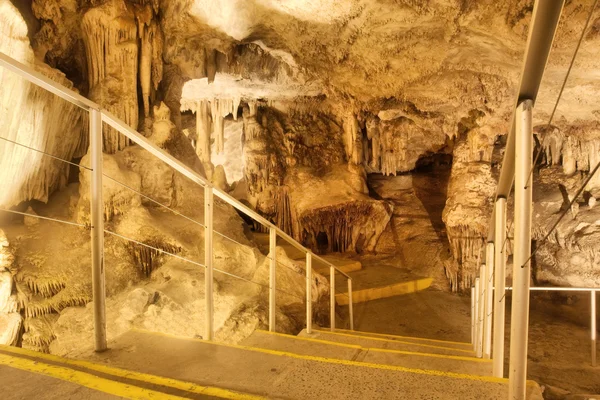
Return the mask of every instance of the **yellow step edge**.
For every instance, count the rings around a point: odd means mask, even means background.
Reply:
[[[508,378],[499,378],[488,376],[471,375],[467,374],[443,371],[412,368],[382,364],[336,359],[317,356],[311,356],[276,350],[265,349],[246,346],[222,343],[217,343],[200,339],[184,337],[158,332],[151,332],[135,328],[131,331],[152,335],[175,338],[176,339],[203,343],[208,345],[221,346],[279,356],[284,356],[297,359],[304,360],[321,362],[331,364],[343,365],[401,372],[432,376],[436,376],[457,379],[494,383],[508,383]],[[527,381],[532,385],[537,383]]]
[[[492,359],[486,359],[474,357],[462,356],[447,355],[428,353],[414,352],[401,350],[385,349],[365,347],[359,345],[347,344],[318,339],[307,337],[303,337],[268,331],[262,330],[256,330],[259,332],[271,335],[284,337],[296,340],[321,343],[329,345],[333,345],[368,351],[391,353],[409,355],[438,358],[486,363],[491,363]]]
[[[135,380],[155,385],[168,387],[192,393],[207,395],[220,398],[235,400],[262,400],[267,398],[261,396],[253,395],[216,387],[204,386],[194,383],[143,373],[95,363],[87,361],[69,359],[58,356],[10,346],[0,345],[0,352],[9,352],[15,354],[27,356],[72,366],[76,366],[118,377]]]
[[[366,337],[371,336],[387,337],[391,338],[410,339],[418,340],[435,342],[440,343],[449,343],[459,345],[467,346],[471,347],[472,345],[471,343],[455,341],[442,340],[425,338],[409,336],[404,336],[388,334],[384,334],[372,332],[354,330],[350,330],[338,328],[336,328],[335,331],[350,332],[354,332],[355,336],[362,336]]]
[[[130,399],[141,400],[151,399],[170,400],[183,400],[185,398],[155,391],[95,376],[91,374],[63,367],[46,364],[41,362],[9,355],[0,354],[0,364],[9,367],[50,377],[88,388],[96,391]]]
[[[387,342],[405,344],[424,347],[461,352],[473,354],[472,350],[461,349],[450,347],[438,346],[426,344],[396,340],[372,337],[361,336],[334,331],[314,329],[313,327],[313,331],[322,333],[356,338],[361,339],[365,339],[379,341],[383,341]]]
[[[356,345],[341,343],[314,338],[300,337],[293,335],[286,334],[258,329],[256,331],[261,333],[270,335],[283,337],[300,340],[331,345],[336,346],[357,349],[362,350],[365,348],[359,345]]]
[[[401,282],[386,286],[362,289],[353,291],[353,303],[359,303],[384,298],[413,293],[424,290],[430,287],[433,281],[433,279],[429,277],[405,282]],[[348,305],[349,299],[347,293],[335,294],[336,302],[340,305]]]

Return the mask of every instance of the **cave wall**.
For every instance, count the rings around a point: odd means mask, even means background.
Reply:
[[[4,68],[0,68],[0,130],[5,138],[69,161],[75,157],[81,157],[87,150],[87,118],[79,108],[38,87],[27,82]],[[12,143],[0,139],[0,180],[2,187],[0,194],[0,207],[8,207],[30,200],[47,201],[49,194],[65,185],[68,179],[69,165]],[[47,77],[69,88],[73,88],[72,84],[63,73],[43,63],[35,56],[28,37],[27,26],[17,9],[7,0],[1,0],[0,11],[3,21],[0,27],[0,51],[33,68]]]

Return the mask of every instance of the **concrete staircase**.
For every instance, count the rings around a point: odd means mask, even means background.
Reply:
[[[137,330],[132,330],[115,339],[107,352],[82,354],[79,361],[12,348],[0,347],[0,368],[4,359],[15,359],[13,367],[23,362],[33,369],[20,368],[33,373],[30,381],[34,383],[37,375],[46,375],[58,369],[62,371],[56,378],[69,381],[72,376],[78,377],[74,383],[85,387],[89,390],[103,392],[112,397],[165,399],[186,398],[215,398],[248,399],[270,398],[299,399],[506,399],[508,391],[507,379],[492,378],[490,361],[475,358],[470,344],[429,339],[337,330],[333,332],[315,329],[310,335],[304,331],[297,336],[274,333],[257,330],[240,345],[230,345]],[[528,399],[542,400],[541,390],[535,382],[528,382]],[[52,394],[52,387],[48,385],[46,394]],[[57,398],[51,396],[37,398]]]

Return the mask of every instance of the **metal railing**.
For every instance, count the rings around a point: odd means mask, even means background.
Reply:
[[[513,290],[510,331],[509,399],[526,399],[528,325],[529,327],[529,303],[531,291],[590,291],[592,302],[591,318],[592,364],[596,366],[596,293],[600,288],[586,288],[530,287],[532,253],[531,249],[532,197],[533,170],[539,155],[533,161],[533,122],[532,113],[552,47],[565,1],[561,0],[536,0],[533,8],[520,79],[515,101],[488,231],[485,262],[481,267],[474,286],[471,290],[472,304],[471,332],[474,349],[480,357],[493,358],[493,376],[503,378],[505,323],[505,290]],[[514,185],[514,219],[513,288],[505,288],[506,248],[506,204]],[[579,39],[547,125],[550,126],[576,56],[598,1],[594,0]],[[600,166],[600,162],[590,173],[588,181]]]
[[[481,350],[487,345],[491,347],[492,337],[485,335],[484,324],[484,319],[490,315],[485,313],[484,308],[486,293],[482,285],[480,285],[480,278],[476,278],[475,286],[471,288],[471,335],[474,352],[476,351],[478,357],[486,356]],[[600,291],[600,287],[594,288],[570,287],[529,287],[529,291],[546,292],[590,292],[590,331],[591,365],[597,367],[597,298],[596,294]],[[498,342],[494,336],[494,350],[498,347],[502,350],[494,354],[493,363],[498,365],[503,369],[503,362],[499,362],[499,357],[504,355],[504,336],[503,334]],[[508,286],[503,289],[513,291],[512,287]],[[489,291],[493,292],[495,287],[489,286]],[[504,330],[504,324],[501,324],[502,330]],[[502,370],[499,376],[502,377]],[[486,358],[490,358],[489,353]]]
[[[205,231],[205,255],[204,264],[177,256],[176,257],[205,268],[205,287],[206,315],[204,339],[212,340],[214,336],[213,315],[213,272],[217,271],[241,279],[247,279],[213,268],[214,255],[213,251],[214,233],[236,242],[223,234],[214,230],[213,223],[215,196],[268,229],[269,233],[269,312],[269,331],[276,331],[276,269],[278,262],[276,255],[276,243],[278,236],[306,255],[306,331],[312,333],[312,306],[313,260],[329,266],[331,291],[330,303],[330,329],[335,330],[335,273],[338,272],[348,280],[349,312],[350,329],[354,329],[352,294],[352,278],[323,258],[313,253],[275,225],[262,216],[211,184],[208,180],[151,142],[120,119],[97,104],[75,92],[53,81],[25,65],[0,52],[0,65],[32,83],[83,109],[90,113],[89,124],[91,165],[88,169],[91,175],[90,200],[91,206],[90,224],[92,247],[92,278],[96,352],[107,349],[105,302],[104,249],[104,233],[108,233],[143,246],[152,247],[145,244],[104,229],[104,219],[102,193],[103,176],[108,178],[135,192],[132,188],[102,173],[103,153],[103,123],[107,124],[193,182],[204,188],[204,224],[199,223],[140,193],[144,197],[204,227]],[[160,249],[154,249],[165,254],[175,255]],[[52,157],[68,163],[70,162],[48,154]],[[56,220],[80,226],[85,225]],[[42,153],[40,149],[30,149]]]

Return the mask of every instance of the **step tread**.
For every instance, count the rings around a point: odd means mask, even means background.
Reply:
[[[445,340],[411,336],[398,335],[383,333],[371,332],[365,331],[353,330],[341,329],[339,328],[334,331],[338,332],[350,334],[363,337],[373,337],[387,339],[392,340],[408,340],[417,342],[430,343],[439,343],[451,347],[461,348],[472,349],[472,345],[471,343],[456,341]]]
[[[242,344],[275,350],[292,351],[299,354],[316,355],[339,359],[354,360],[371,363],[402,366],[410,368],[416,368],[488,376],[492,374],[491,361],[473,357],[466,357],[383,349],[369,348],[348,344],[318,339],[307,336],[296,336],[257,330],[247,339]]]
[[[269,350],[211,343],[195,339],[136,331],[130,331],[117,338],[110,344],[111,350],[104,353],[91,353],[87,356],[94,361],[99,361],[144,372],[171,377],[200,384],[207,384],[276,398],[305,399],[310,392],[310,397],[315,399],[350,398],[375,399],[398,397],[399,392],[404,398],[475,399],[506,399],[508,390],[507,380],[473,375],[418,369],[345,360],[338,360],[315,356],[307,356]],[[541,399],[540,387],[534,383],[529,383],[530,399]]]
[[[132,382],[136,385],[143,389],[147,387],[154,389],[179,392],[184,392],[193,395],[211,396],[223,398],[232,398],[248,400],[256,400],[263,399],[263,397],[251,395],[237,391],[232,391],[218,387],[204,386],[190,382],[131,370],[107,365],[103,363],[99,363],[82,360],[71,359],[51,354],[42,353],[26,349],[9,346],[0,345],[0,354],[9,354],[18,357],[33,360],[37,363],[42,363],[84,373],[97,374],[105,379],[112,378],[114,382],[123,382],[130,386]]]
[[[402,350],[414,352],[471,357],[475,357],[475,353],[470,349],[466,349],[444,346],[440,344],[420,343],[400,340],[398,339],[394,340],[375,337],[368,337],[339,332],[334,332],[323,330],[319,330],[313,329],[311,336],[320,339],[350,344],[355,344],[367,348],[374,348],[396,350]],[[305,331],[299,334],[303,336],[307,335]]]

